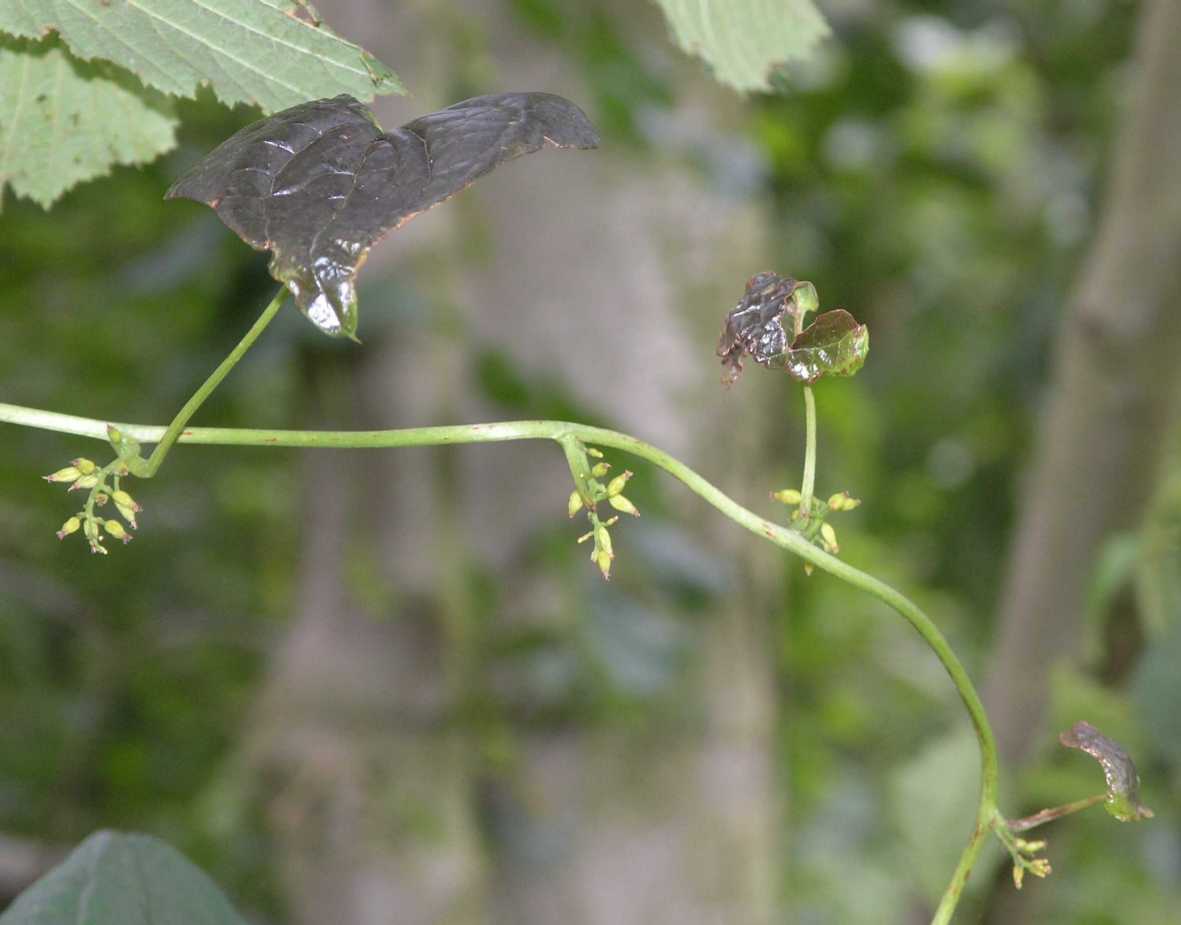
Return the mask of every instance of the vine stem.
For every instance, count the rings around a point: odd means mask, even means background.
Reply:
[[[806,516],[810,516],[812,511],[812,502],[814,490],[817,440],[816,433],[816,417],[815,400],[812,387],[805,385],[803,389],[805,408],[805,456],[799,508]]]
[[[147,460],[133,470],[136,477],[151,478],[156,474],[170,450],[193,415],[245,354],[274,318],[285,300],[287,293],[286,287],[281,287],[246,334],[187,401],[170,423]]]
[[[1055,807],[1044,809],[1030,816],[1008,821],[1007,826],[1010,832],[1023,832],[1074,813],[1082,811],[1103,802],[1109,798],[1109,794],[1105,792]]]
[[[979,744],[981,756],[981,784],[976,824],[933,919],[931,925],[948,925],[990,829],[1005,824],[997,809],[998,762],[996,744],[983,706],[967,672],[936,625],[916,604],[887,584],[816,547],[797,532],[766,519],[745,508],[685,464],[652,445],[625,433],[563,421],[533,420],[370,431],[307,431],[217,428],[184,428],[184,423],[233,364],[230,360],[245,351],[282,301],[279,295],[235,350],[186,405],[169,427],[116,423],[119,430],[143,443],[158,443],[152,458],[158,467],[164,440],[189,444],[315,448],[386,448],[470,444],[543,439],[557,442],[569,459],[576,442],[627,452],[655,464],[737,524],[887,604],[909,622],[940,660],[969,714]],[[0,422],[106,440],[108,422],[0,403]]]
[[[806,519],[811,517],[815,478],[816,450],[816,414],[814,394],[811,386],[804,384],[803,389],[805,408],[805,452],[804,467],[801,488],[801,500],[798,508]],[[793,296],[793,303],[797,305],[793,321],[794,337],[798,339],[802,332],[807,309],[801,309]]]

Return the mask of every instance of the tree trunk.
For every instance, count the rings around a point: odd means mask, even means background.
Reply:
[[[424,563],[407,536],[415,514],[433,523],[431,451],[384,455],[378,462],[359,452],[310,452],[304,456],[305,505],[297,603],[289,630],[275,656],[263,697],[256,710],[246,750],[265,785],[266,808],[276,841],[276,861],[293,925],[388,923],[465,925],[485,921],[484,857],[470,795],[476,756],[456,723],[457,695],[449,665],[446,604],[433,590],[448,579],[448,562]],[[340,356],[309,362],[309,391],[326,394],[320,427],[377,426],[357,386],[371,365]]]
[[[1137,73],[1126,123],[1117,147],[1112,181],[1099,231],[1062,323],[1048,403],[1043,416],[1033,468],[1025,488],[1014,548],[1001,601],[999,641],[986,696],[1004,760],[1011,765],[1028,760],[1037,744],[1051,741],[1043,727],[1049,667],[1056,659],[1076,655],[1088,583],[1104,541],[1118,531],[1134,528],[1142,518],[1161,466],[1170,403],[1181,384],[1181,314],[1176,303],[1181,286],[1181,59],[1175,44],[1181,33],[1181,5],[1174,0],[1153,0],[1143,5],[1137,49]]]
[[[501,605],[486,621],[503,626],[552,590],[556,577],[525,568],[537,532],[568,525],[563,511],[571,483],[560,452],[545,443],[308,456],[300,599],[256,716],[251,751],[272,782],[269,811],[293,922],[361,925],[502,922],[514,925],[767,924],[775,897],[774,836],[779,821],[772,770],[774,702],[764,620],[771,611],[779,559],[677,488],[668,489],[687,509],[676,527],[717,561],[749,563],[705,612],[668,619],[693,624],[698,655],[668,730],[649,719],[658,741],[627,723],[566,721],[556,732],[525,724],[511,731],[513,770],[480,787],[475,770],[485,743],[478,732],[458,722],[479,657],[467,588],[475,565],[499,584]],[[604,151],[547,153],[505,166],[449,205],[418,219],[374,252],[361,282],[363,353],[337,372],[348,402],[326,412],[322,426],[384,427],[484,419],[504,412],[481,401],[470,350],[495,348],[523,375],[557,382],[581,406],[717,474],[724,489],[763,500],[770,482],[759,450],[769,417],[758,412],[772,384],[750,376],[739,396],[723,392],[713,348],[723,316],[751,273],[764,268],[765,216],[757,206],[723,195],[677,159]],[[396,12],[377,0],[321,2],[325,19],[397,66],[417,94],[412,102],[383,100],[378,113],[387,126],[451,100],[451,86],[482,77],[472,92],[543,88],[589,102],[575,63],[552,45],[523,37],[504,4],[471,1],[445,14],[418,3]],[[383,276],[418,291],[431,307],[418,318],[382,318]],[[696,92],[698,111],[678,116],[682,144],[718,143],[707,90]],[[616,538],[618,587],[643,568],[628,535],[648,525],[621,523]],[[675,59],[657,13],[620,5],[630,34],[642,29]],[[572,597],[602,584],[587,561]],[[463,235],[473,226],[488,245],[473,258]],[[503,809],[491,827],[477,829],[490,802]],[[469,31],[450,48],[451,28]]]

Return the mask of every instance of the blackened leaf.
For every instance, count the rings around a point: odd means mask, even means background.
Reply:
[[[734,382],[742,371],[742,357],[746,352],[761,365],[783,368],[784,356],[794,330],[795,316],[790,298],[800,284],[794,279],[768,271],[755,274],[747,283],[743,296],[727,317],[717,351],[726,370],[723,381]]]
[[[863,366],[869,347],[868,326],[859,323],[846,310],[837,309],[822,314],[793,341],[786,355],[786,369],[795,378],[809,384],[824,376],[852,376]]]
[[[1104,770],[1107,786],[1107,799],[1104,806],[1110,814],[1120,821],[1134,821],[1153,817],[1153,812],[1139,802],[1139,776],[1132,759],[1120,745],[1102,734],[1095,727],[1084,721],[1078,721],[1070,730],[1059,735],[1059,740],[1064,746],[1081,750],[1094,758]]]
[[[243,128],[203,159],[168,191],[167,198],[187,197],[211,205],[226,224],[254,248],[271,251],[270,273],[291,290],[301,311],[326,335],[354,337],[357,325],[355,277],[371,246],[383,235],[458,192],[501,163],[548,145],[561,148],[594,148],[599,136],[583,112],[569,100],[547,93],[514,93],[476,97],[422,117],[385,134],[366,107],[348,95],[301,104]]]

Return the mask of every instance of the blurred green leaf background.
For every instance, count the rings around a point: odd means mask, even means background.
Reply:
[[[17,863],[28,846],[39,859],[106,827],[151,832],[193,857],[255,922],[695,922],[902,925],[926,920],[971,829],[976,761],[956,694],[920,640],[879,603],[764,549],[650,469],[610,455],[644,517],[619,527],[612,584],[603,585],[566,517],[562,465],[548,447],[306,454],[255,449],[180,447],[135,497],[145,506],[137,541],[100,558],[53,534],[72,507],[39,477],[98,444],[4,425],[0,490],[0,909],[39,867]],[[755,368],[724,391],[713,347],[748,275],[767,268],[814,281],[825,307],[844,307],[871,329],[873,349],[857,378],[819,383],[819,494],[847,490],[865,503],[839,523],[842,557],[903,589],[933,615],[981,685],[996,671],[999,608],[1065,310],[1097,230],[1132,83],[1136,22],[1148,6],[1113,0],[901,0],[821,4],[834,35],[774,76],[777,93],[737,97],[676,49],[656,6],[598,0],[478,0],[392,9],[373,0],[325,0],[318,9],[335,30],[392,64],[414,96],[376,110],[386,126],[476,92],[553,89],[580,102],[605,134],[603,150],[578,161],[511,168],[380,245],[360,281],[366,346],[327,343],[287,310],[193,423],[261,427],[383,427],[550,416],[618,427],[665,446],[754,509],[775,517],[767,492],[799,482],[803,407],[797,384]],[[257,112],[222,107],[208,94],[177,104],[179,148],[154,163],[75,187],[49,211],[11,196],[0,214],[0,399],[104,419],[163,424],[240,336],[273,290],[264,262],[200,208],[160,198],[174,177]],[[1022,766],[1003,769],[1003,807],[1015,816],[1103,790],[1094,762],[1055,746],[1056,732],[1086,718],[1135,755],[1154,821],[1123,826],[1098,809],[1047,828],[1054,874],[1016,894],[997,854],[979,867],[961,922],[1165,925],[1181,906],[1178,462],[1175,415],[1146,517],[1107,537],[1088,583],[1090,612],[1042,675],[1049,690],[1045,735]]]

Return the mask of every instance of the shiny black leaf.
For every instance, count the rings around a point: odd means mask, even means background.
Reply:
[[[326,335],[354,337],[357,325],[355,277],[371,246],[383,235],[458,192],[501,163],[549,145],[560,148],[594,148],[599,136],[583,112],[569,100],[548,93],[514,93],[475,97],[421,117],[385,134],[366,107],[348,95],[300,104],[242,129],[204,158],[168,190],[167,198],[187,197],[211,205],[225,224],[255,248],[271,251],[270,273],[291,290],[301,311]]]
[[[795,316],[790,298],[799,284],[796,280],[769,271],[759,273],[748,280],[743,296],[727,317],[717,352],[726,368],[725,381],[730,382],[736,380],[742,370],[742,356],[748,352],[757,363],[766,366],[783,366],[783,359],[793,335]]]

